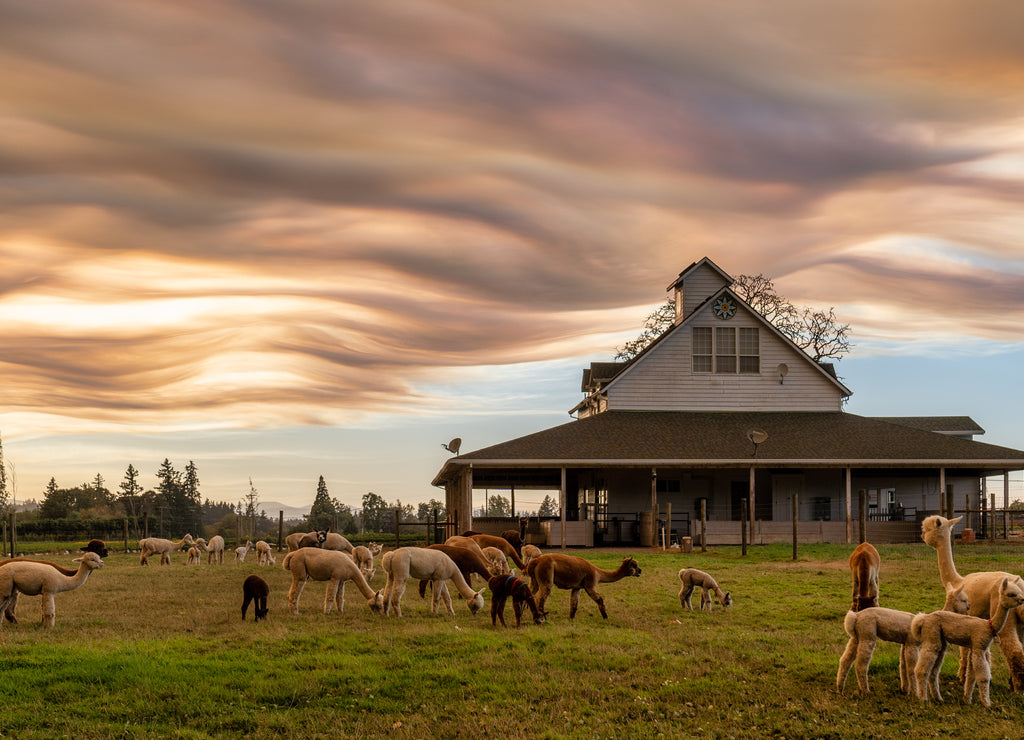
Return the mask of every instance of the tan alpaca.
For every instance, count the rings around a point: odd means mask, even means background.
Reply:
[[[988,619],[994,612],[1000,597],[1000,584],[1004,578],[1019,579],[1018,575],[1005,572],[989,571],[976,572],[962,576],[957,572],[953,562],[952,545],[952,528],[962,517],[950,520],[935,514],[922,521],[922,540],[936,550],[940,577],[943,584],[951,584],[959,589],[962,584],[971,604],[969,615]],[[1018,610],[1009,614],[999,635],[999,647],[1008,665],[1013,691],[1018,694],[1024,691],[1024,615]],[[960,650],[959,679],[966,679],[969,660],[966,648]]]
[[[161,538],[145,538],[139,541],[140,551],[140,565],[148,565],[148,558],[152,555],[160,554],[160,565],[170,565],[171,561],[170,556],[172,552],[179,551],[185,547],[183,546],[193,544],[193,540],[190,534],[186,534],[179,542]]]
[[[522,552],[522,558],[525,566],[527,564],[533,559],[540,556],[542,552],[538,547],[532,544],[523,545]]]
[[[916,615],[911,624],[911,637],[921,645],[915,672],[918,697],[925,702],[933,692],[936,701],[942,701],[939,685],[939,673],[947,644],[954,644],[970,650],[969,668],[964,683],[964,700],[970,704],[976,683],[982,702],[987,707],[991,706],[989,693],[991,676],[989,647],[1002,628],[1009,614],[1024,603],[1024,590],[1020,578],[1015,580],[1003,579],[1000,588],[1000,598],[995,611],[990,619],[942,611]]]
[[[844,620],[844,629],[850,638],[840,660],[837,676],[837,692],[842,694],[851,667],[855,665],[859,689],[862,694],[869,694],[868,669],[878,639],[901,644],[899,659],[900,685],[902,693],[917,696],[916,681],[914,671],[918,659],[919,647],[916,641],[910,638],[911,624],[915,614],[881,607],[870,607],[859,611],[848,610]],[[943,609],[963,614],[969,610],[969,602],[962,587],[954,591],[948,590]]]
[[[364,596],[372,613],[379,614],[383,611],[383,596],[380,591],[374,592],[367,582],[351,557],[345,552],[321,549],[314,547],[305,547],[288,553],[283,562],[283,568],[292,574],[292,583],[287,596],[290,613],[298,614],[298,601],[307,580],[327,581],[323,612],[329,614],[333,606],[337,606],[338,613],[342,613],[344,608],[344,593],[346,581],[352,581]]]
[[[415,547],[404,547],[384,553],[381,563],[387,577],[384,592],[384,613],[389,616],[393,609],[398,617],[402,617],[401,602],[409,578],[431,581],[433,590],[432,612],[437,614],[439,601],[443,599],[450,617],[455,615],[446,581],[450,579],[466,602],[471,614],[477,613],[484,606],[483,591],[474,592],[454,561],[441,550]]]
[[[701,611],[711,611],[712,605],[711,591],[713,592],[722,606],[727,607],[732,604],[731,593],[723,592],[713,577],[707,573],[693,568],[686,568],[678,571],[678,577],[681,582],[679,597],[681,606],[692,611],[691,596],[696,587],[701,589],[701,598],[700,607]]]
[[[86,582],[92,570],[103,567],[103,561],[95,552],[86,552],[83,556],[72,561],[80,564],[74,576],[66,576],[55,564],[25,560],[13,560],[0,567],[0,614],[5,612],[9,604],[20,593],[31,596],[42,595],[42,620],[44,627],[53,627],[55,623],[55,594],[73,590]],[[0,628],[4,624],[0,618]]]

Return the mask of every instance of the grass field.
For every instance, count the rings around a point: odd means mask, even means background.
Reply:
[[[849,546],[803,546],[796,562],[789,546],[752,547],[745,558],[737,547],[687,554],[621,550],[575,551],[604,567],[615,568],[626,553],[638,557],[643,576],[601,586],[610,616],[605,622],[585,594],[574,622],[568,621],[568,592],[556,591],[548,603],[549,619],[543,626],[492,628],[488,612],[473,616],[457,597],[455,617],[433,615],[411,587],[405,594],[403,619],[373,617],[356,588],[348,587],[344,614],[322,615],[324,583],[307,583],[297,616],[288,614],[286,596],[291,576],[278,565],[259,569],[255,564],[187,567],[182,552],[171,567],[139,567],[136,555],[112,553],[81,589],[58,596],[56,628],[42,629],[39,597],[21,597],[17,624],[0,629],[0,737],[33,738],[271,738],[660,738],[700,737],[787,738],[931,737],[1020,738],[1024,697],[1010,693],[1005,663],[994,646],[992,708],[964,704],[955,682],[956,656],[950,651],[941,677],[946,704],[921,704],[898,693],[898,646],[881,642],[871,666],[872,695],[860,698],[851,672],[845,697],[834,692],[838,659],[847,639],[841,623],[850,599]],[[923,545],[882,546],[881,605],[911,611],[931,611],[944,601],[934,551]],[[734,597],[734,606],[704,615],[680,610],[676,571],[687,565],[710,571]],[[1021,572],[1021,546],[976,544],[956,547],[955,558],[961,574],[981,569]],[[256,571],[271,584],[270,615],[265,623],[241,622],[241,582]],[[52,560],[69,565],[73,555],[52,555]],[[380,568],[371,585],[383,587]]]

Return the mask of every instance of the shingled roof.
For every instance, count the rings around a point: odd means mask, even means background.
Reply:
[[[450,459],[433,482],[440,486],[456,468],[470,463],[484,467],[623,466],[746,467],[753,461],[754,446],[747,436],[751,429],[761,429],[769,436],[757,449],[757,463],[763,467],[849,467],[868,468],[931,467],[993,469],[1024,469],[1024,451],[978,442],[879,419],[838,412],[713,412],[609,411],[475,451]]]

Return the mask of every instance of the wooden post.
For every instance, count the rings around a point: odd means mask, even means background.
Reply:
[[[846,527],[845,540],[846,544],[851,544],[852,530],[851,502],[852,486],[852,471],[850,467],[847,467],[845,473],[845,506],[846,510],[845,523]]]
[[[864,543],[866,540],[867,504],[867,493],[866,489],[859,489],[858,493],[859,499],[859,543]]]
[[[671,546],[671,530],[672,532],[671,524],[672,520],[671,515],[672,511],[671,502],[666,502],[666,529],[665,540],[663,541],[663,545]],[[681,549],[681,542],[680,544],[680,551]]]
[[[792,503],[793,537],[793,560],[796,560],[798,555],[798,528],[799,494],[794,491]]]
[[[561,479],[559,495],[560,503],[560,539],[561,549],[566,549],[566,510],[567,488],[567,478],[566,467],[561,467]]]
[[[127,517],[123,521],[123,526],[124,548],[126,553],[129,551],[128,546],[129,529],[129,525]]]
[[[396,543],[396,549],[401,547],[399,531],[400,527],[400,511],[397,507],[394,510],[395,527]]]
[[[755,518],[755,466],[751,464],[749,474],[749,497],[748,501],[749,515],[749,530],[752,543]]]
[[[996,538],[996,521],[995,517],[996,495],[993,493],[991,497],[990,516],[991,520],[991,534],[990,539],[994,542]]]
[[[741,518],[740,522],[741,530],[742,553],[743,557],[747,555],[747,525],[748,519],[747,514],[748,504],[748,500],[744,498],[745,499],[741,499]]]
[[[701,538],[701,549],[702,553],[707,551],[706,538],[706,498],[701,498],[700,505],[700,516]]]
[[[15,557],[16,555],[17,540],[16,527],[16,514],[12,507],[9,517],[10,539],[11,548],[10,557]]]
[[[277,548],[280,552],[283,548],[283,543],[284,539],[283,532],[283,510],[279,510],[278,538],[277,543]]]

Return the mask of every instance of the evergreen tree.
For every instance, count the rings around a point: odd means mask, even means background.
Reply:
[[[11,493],[8,488],[6,465],[4,459],[2,440],[2,436],[0,436],[0,517],[3,517],[6,522]]]
[[[308,522],[311,528],[318,530],[325,529],[333,526],[336,511],[332,500],[330,496],[323,475],[319,477],[315,498],[308,516]]]
[[[382,497],[373,492],[367,492],[362,498],[362,515],[364,532],[388,532],[393,531],[393,514],[391,514],[390,507]]]
[[[554,517],[559,515],[559,509],[558,502],[549,495],[546,494],[538,512],[538,516],[543,517]]]
[[[120,492],[118,500],[122,507],[126,516],[132,521],[136,537],[140,537],[139,518],[141,514],[141,495],[144,489],[138,482],[139,473],[130,463],[118,488]]]
[[[59,488],[54,477],[51,477],[44,492],[44,497],[39,509],[40,517],[46,519],[62,519],[67,518],[71,515],[73,508],[73,499],[69,491]]]
[[[439,522],[446,520],[446,508],[444,503],[433,498],[426,502],[422,502],[418,505],[417,518],[419,522],[427,522],[433,520],[435,513]]]

